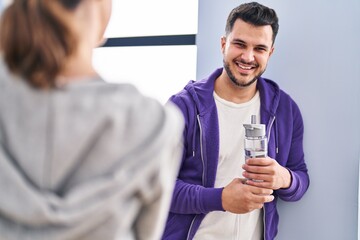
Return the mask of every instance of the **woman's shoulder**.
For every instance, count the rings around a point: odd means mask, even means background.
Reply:
[[[107,83],[103,81],[87,82],[82,86],[75,86],[69,89],[70,93],[65,94],[64,98],[68,101],[68,105],[69,110],[77,115],[81,119],[89,121],[93,124],[98,121],[98,124],[106,122],[111,124],[113,128],[124,130],[118,132],[127,135],[127,141],[142,141],[140,139],[160,137],[162,130],[170,128],[176,129],[182,126],[183,117],[177,108],[171,104],[164,105],[154,98],[146,95],[137,89],[134,85],[125,83],[120,84],[114,83]],[[66,114],[70,116],[74,114]],[[70,109],[77,109],[76,111]]]

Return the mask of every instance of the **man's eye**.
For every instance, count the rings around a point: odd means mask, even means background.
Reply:
[[[261,52],[265,52],[267,50],[264,48],[255,48],[255,50]]]
[[[237,43],[238,46],[242,48],[245,48],[246,47],[245,44],[239,43]]]

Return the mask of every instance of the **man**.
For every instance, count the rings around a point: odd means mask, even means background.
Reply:
[[[235,239],[253,240],[258,239],[273,240],[277,233],[278,217],[276,203],[278,198],[287,201],[295,201],[300,199],[308,189],[309,179],[303,153],[303,124],[301,114],[295,102],[272,81],[261,77],[274,50],[274,43],[278,30],[278,19],[275,11],[255,2],[243,4],[233,9],[227,20],[225,34],[221,39],[221,45],[224,67],[216,70],[207,78],[199,81],[190,81],[183,90],[169,99],[182,110],[186,123],[184,134],[184,146],[182,163],[174,191],[171,207],[163,239],[198,239],[202,240]],[[266,125],[268,141],[268,158],[252,158],[245,161],[244,150],[244,123],[250,123],[252,115],[256,115],[261,122]]]

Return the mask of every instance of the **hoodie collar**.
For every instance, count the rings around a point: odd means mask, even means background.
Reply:
[[[215,106],[215,102],[213,97],[214,85],[216,79],[222,74],[223,68],[218,68],[208,77],[197,81],[190,81],[185,88],[191,95],[196,105],[197,110],[200,115],[207,113],[211,108]],[[280,97],[280,90],[278,85],[274,82],[266,78],[260,77],[257,82],[257,89],[259,90],[262,108],[264,110],[269,114],[273,116],[275,115],[279,103]]]

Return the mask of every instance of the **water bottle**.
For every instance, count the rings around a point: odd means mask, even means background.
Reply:
[[[263,124],[257,124],[256,121],[256,115],[252,115],[251,118],[251,124],[242,124],[245,128],[245,142],[244,146],[245,150],[245,159],[252,158],[268,157],[267,156],[267,147],[266,126]]]

